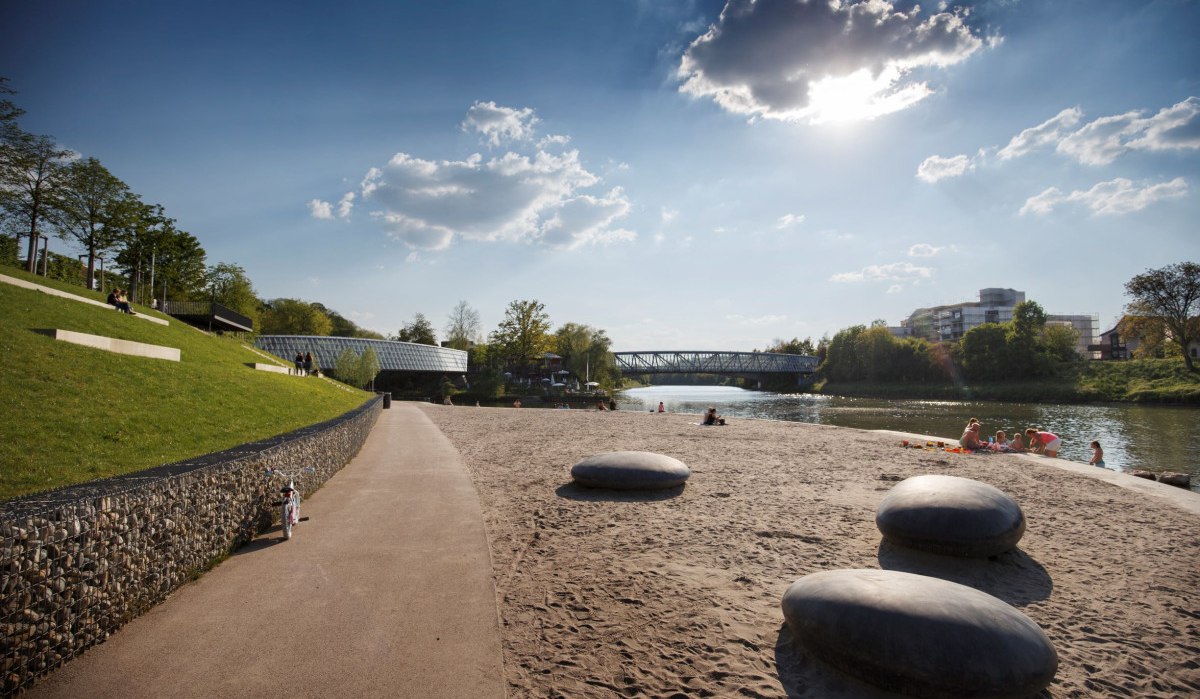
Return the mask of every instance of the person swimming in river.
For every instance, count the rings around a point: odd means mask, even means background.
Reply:
[[[1094,450],[1091,458],[1088,464],[1100,467],[1105,467],[1104,454],[1102,447],[1098,441],[1092,441],[1089,446]]]

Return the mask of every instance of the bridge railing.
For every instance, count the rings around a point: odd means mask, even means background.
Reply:
[[[616,364],[623,374],[686,373],[739,374],[804,373],[814,373],[819,362],[816,356],[759,352],[695,351],[639,351],[614,353]]]

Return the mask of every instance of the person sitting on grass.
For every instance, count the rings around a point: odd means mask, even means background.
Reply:
[[[115,288],[108,296],[107,303],[127,314],[136,315],[128,302],[124,297],[123,290],[119,288]]]

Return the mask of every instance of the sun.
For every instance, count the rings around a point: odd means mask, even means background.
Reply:
[[[925,97],[932,92],[925,83],[917,83],[898,86],[904,73],[896,66],[888,66],[876,77],[866,67],[846,76],[838,77],[829,76],[809,84],[809,112],[812,123],[841,122],[868,120],[903,109]]]

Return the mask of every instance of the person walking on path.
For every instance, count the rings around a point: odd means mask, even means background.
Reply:
[[[295,356],[294,360],[295,370],[298,376],[303,370],[304,366],[304,358],[303,354],[298,351]]]
[[[303,367],[306,375],[312,375],[313,371],[313,358],[311,352],[306,352],[303,358]]]

